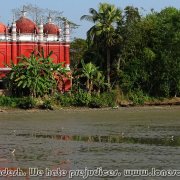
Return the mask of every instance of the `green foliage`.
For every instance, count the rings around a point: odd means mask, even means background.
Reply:
[[[105,90],[108,86],[109,88],[109,84],[107,83],[105,83],[105,77],[101,71],[97,71],[96,76],[96,78],[94,80],[94,85],[96,88],[98,93],[102,92],[101,91],[101,90]]]
[[[18,104],[18,107],[24,109],[31,109],[35,107],[36,103],[34,99],[30,97],[23,97],[25,98],[21,98]]]
[[[78,92],[67,93],[61,94],[60,94],[56,97],[61,106],[65,107],[76,106],[88,106],[88,105],[91,100],[91,95],[83,90],[81,89],[80,88]]]
[[[144,94],[142,90],[137,90],[133,92],[129,92],[127,96],[128,96],[129,100],[131,100],[132,101],[134,105],[143,105],[144,103],[152,100],[152,98],[151,98],[147,95]]]
[[[90,93],[83,91],[85,90],[80,89],[79,92],[75,92],[69,93],[61,94],[56,97],[58,102],[59,102],[61,106],[65,107],[76,106],[84,106],[92,108],[110,107],[112,107],[116,105],[116,97],[117,95],[115,91],[109,93],[105,93],[97,94],[98,93],[88,94]]]
[[[105,92],[100,95],[102,96],[100,96],[103,102],[104,106],[109,107],[114,107],[116,104],[116,99],[117,95],[115,91],[110,91],[112,92],[107,92],[109,93]]]
[[[124,44],[122,45],[121,56],[122,60],[123,58],[124,65],[122,68],[122,72],[119,76],[119,84],[124,92],[135,92],[141,90],[144,94],[148,94],[152,96],[159,96],[168,97],[173,96],[180,95],[179,87],[180,71],[180,46],[176,44],[179,42],[180,44],[180,40],[178,34],[180,26],[180,11],[174,8],[166,8],[159,13],[153,12],[135,22],[133,19],[130,23],[125,21],[126,26],[123,27],[122,35],[124,39]]]
[[[97,72],[98,74],[98,69],[95,65],[90,62],[91,63],[84,64],[83,60],[82,63],[82,77],[85,77],[86,79],[86,87],[89,93],[91,93],[91,92],[93,88],[94,80],[96,76]]]
[[[100,96],[94,95],[91,97],[91,100],[88,105],[88,107],[93,108],[97,108],[106,107],[106,102],[105,104],[103,100]]]
[[[35,107],[36,103],[36,102],[33,98],[29,97],[20,98],[14,97],[4,96],[0,96],[0,106],[8,107],[12,107],[13,108],[18,107],[24,109],[30,109],[34,107]]]
[[[15,107],[17,107],[18,104],[21,99],[17,98],[15,98],[7,96],[0,96],[0,106]]]
[[[86,52],[88,48],[88,46],[86,40],[78,38],[76,38],[71,42],[70,47],[70,51],[71,63],[71,67],[73,68],[80,63],[82,59],[83,59]]]
[[[90,10],[90,15],[85,15],[80,18],[93,22],[94,24],[87,33],[87,39],[89,43],[89,46],[84,57],[85,61],[91,57],[92,61],[95,65],[98,65],[103,72],[103,74],[107,74],[107,79],[111,87],[115,87],[117,84],[123,90],[124,94],[139,91],[139,90],[146,94],[157,97],[161,96],[165,97],[180,96],[180,31],[179,33],[180,25],[180,10],[172,7],[165,8],[160,12],[152,11],[144,17],[140,15],[139,9],[131,6],[125,7],[124,12],[119,11],[114,5],[104,3],[100,3],[98,11],[92,8]],[[119,14],[117,19],[117,14]]]
[[[97,70],[100,69],[91,62],[85,64],[83,60],[82,59],[81,64],[82,68],[80,68],[76,69],[73,73],[74,77],[73,75],[73,86],[72,88],[75,92],[75,90],[79,91],[79,89],[86,89],[90,94],[95,91],[99,93],[107,87],[109,86],[107,85],[109,84],[105,83],[105,78],[102,72],[102,71]]]
[[[40,105],[40,108],[43,109],[53,110],[53,108],[52,101],[48,99],[44,101],[42,105]]]
[[[51,93],[56,91],[56,82],[54,74],[56,74],[61,73],[61,74],[65,73],[65,69],[64,68],[63,69],[61,64],[55,64],[53,63],[51,58],[49,57],[51,56],[53,52],[51,52],[46,58],[44,55],[43,49],[42,51],[43,52],[39,53],[32,52],[30,58],[28,58],[24,56],[22,57],[17,65],[12,64],[12,69],[6,78],[8,82],[9,86],[9,88],[11,88],[13,95],[20,96],[30,96],[34,97],[43,96],[46,94],[51,94]]]
[[[121,36],[116,31],[116,27],[119,22],[122,18],[121,11],[113,5],[106,3],[101,3],[100,2],[98,11],[92,8],[90,8],[89,13],[90,11],[90,15],[84,15],[80,18],[90,21],[94,23],[94,26],[93,26],[88,30],[87,35],[87,39],[89,46],[94,46],[96,50],[96,53],[98,49],[99,50],[103,52],[103,55],[105,51],[106,53],[106,61],[102,61],[104,62],[103,66],[106,67],[107,81],[110,86],[110,82],[111,64],[111,49],[113,46],[121,41]]]
[[[110,92],[108,93],[104,93],[97,95],[99,94],[94,94],[91,96],[91,100],[88,105],[91,108],[95,108],[110,107],[114,107],[116,104],[116,93],[114,92]]]
[[[73,105],[78,106],[88,106],[88,105],[91,100],[91,94],[89,94],[89,93],[84,91],[80,89],[78,93],[74,94],[74,100]]]
[[[74,100],[74,95],[69,93],[63,93],[65,94],[60,94],[56,97],[61,106],[65,107],[69,107],[73,105],[74,103],[75,105]]]

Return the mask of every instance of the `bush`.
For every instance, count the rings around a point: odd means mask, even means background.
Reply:
[[[71,94],[67,93],[63,94],[59,94],[56,98],[61,105],[62,106],[66,107],[73,106],[87,106],[91,108],[109,107],[113,107],[116,103],[116,96],[117,96],[115,92],[105,93],[99,94],[101,95],[95,94],[91,94],[81,89],[80,88],[79,92],[72,92]]]
[[[0,106],[13,107],[13,108],[18,107],[24,109],[29,109],[35,107],[36,103],[34,99],[29,97],[19,98],[7,96],[0,96]]]
[[[116,101],[117,95],[115,91],[114,91],[107,93],[103,93],[99,95],[96,94],[92,95],[91,100],[89,103],[89,107],[94,108],[109,107],[114,107],[116,105]]]
[[[73,105],[78,106],[88,106],[89,102],[90,104],[91,99],[91,95],[89,93],[82,90],[79,90],[79,92],[74,94],[74,96]]]
[[[45,100],[42,105],[40,105],[41,110],[42,109],[46,109],[53,110],[52,102],[49,100]]]
[[[66,107],[72,106],[74,103],[74,96],[68,93],[64,93],[66,94],[61,94],[56,97],[59,102],[61,106]]]
[[[116,96],[117,96],[115,91],[113,91],[108,93],[106,92],[107,93],[103,93],[100,95],[103,105],[103,106],[108,107],[114,107],[116,104]]]
[[[20,100],[20,98],[16,98],[7,96],[0,96],[0,106],[14,107],[18,107],[17,106]]]
[[[130,92],[128,95],[129,100],[131,100],[135,105],[139,105],[137,104],[142,105],[147,101],[150,101],[151,99],[149,96],[144,94],[142,90],[138,90],[135,92]]]
[[[18,99],[20,100],[18,103],[18,107],[24,109],[30,109],[35,107],[36,103],[34,99],[30,97],[26,97]]]
[[[88,105],[90,108],[100,108],[104,106],[103,102],[100,96],[93,96],[92,95],[91,100]]]

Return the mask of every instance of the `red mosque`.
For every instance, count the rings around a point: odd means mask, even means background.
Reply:
[[[45,55],[46,55],[53,51],[53,53],[51,57],[54,63],[63,63],[67,70],[70,70],[70,59],[69,55],[70,41],[69,25],[66,21],[64,24],[64,28],[62,29],[56,25],[52,21],[52,19],[49,15],[47,23],[43,24],[41,20],[39,25],[27,18],[25,14],[26,13],[23,9],[22,15],[18,20],[14,20],[11,27],[7,26],[0,22],[0,81],[2,81],[2,75],[11,70],[10,65],[12,61],[15,64],[17,64],[19,59],[17,58],[23,55],[28,56],[35,50],[41,50],[43,47]],[[66,89],[70,88],[70,81],[66,80]]]

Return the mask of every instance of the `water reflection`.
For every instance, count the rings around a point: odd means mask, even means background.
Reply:
[[[33,134],[23,133],[21,134],[16,134],[16,136],[28,137],[41,138],[46,138],[63,141],[76,141],[89,142],[108,143],[121,143],[140,144],[154,145],[165,146],[180,146],[180,137],[169,136],[167,137],[162,138],[156,137],[158,138],[136,137],[125,137],[123,132],[121,135],[116,135],[102,136],[98,135],[92,136],[72,135],[62,135],[58,134],[52,135],[35,133]]]

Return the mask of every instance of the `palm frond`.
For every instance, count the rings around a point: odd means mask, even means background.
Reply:
[[[85,20],[90,22],[94,22],[93,17],[90,15],[84,15],[79,19],[81,20]]]

